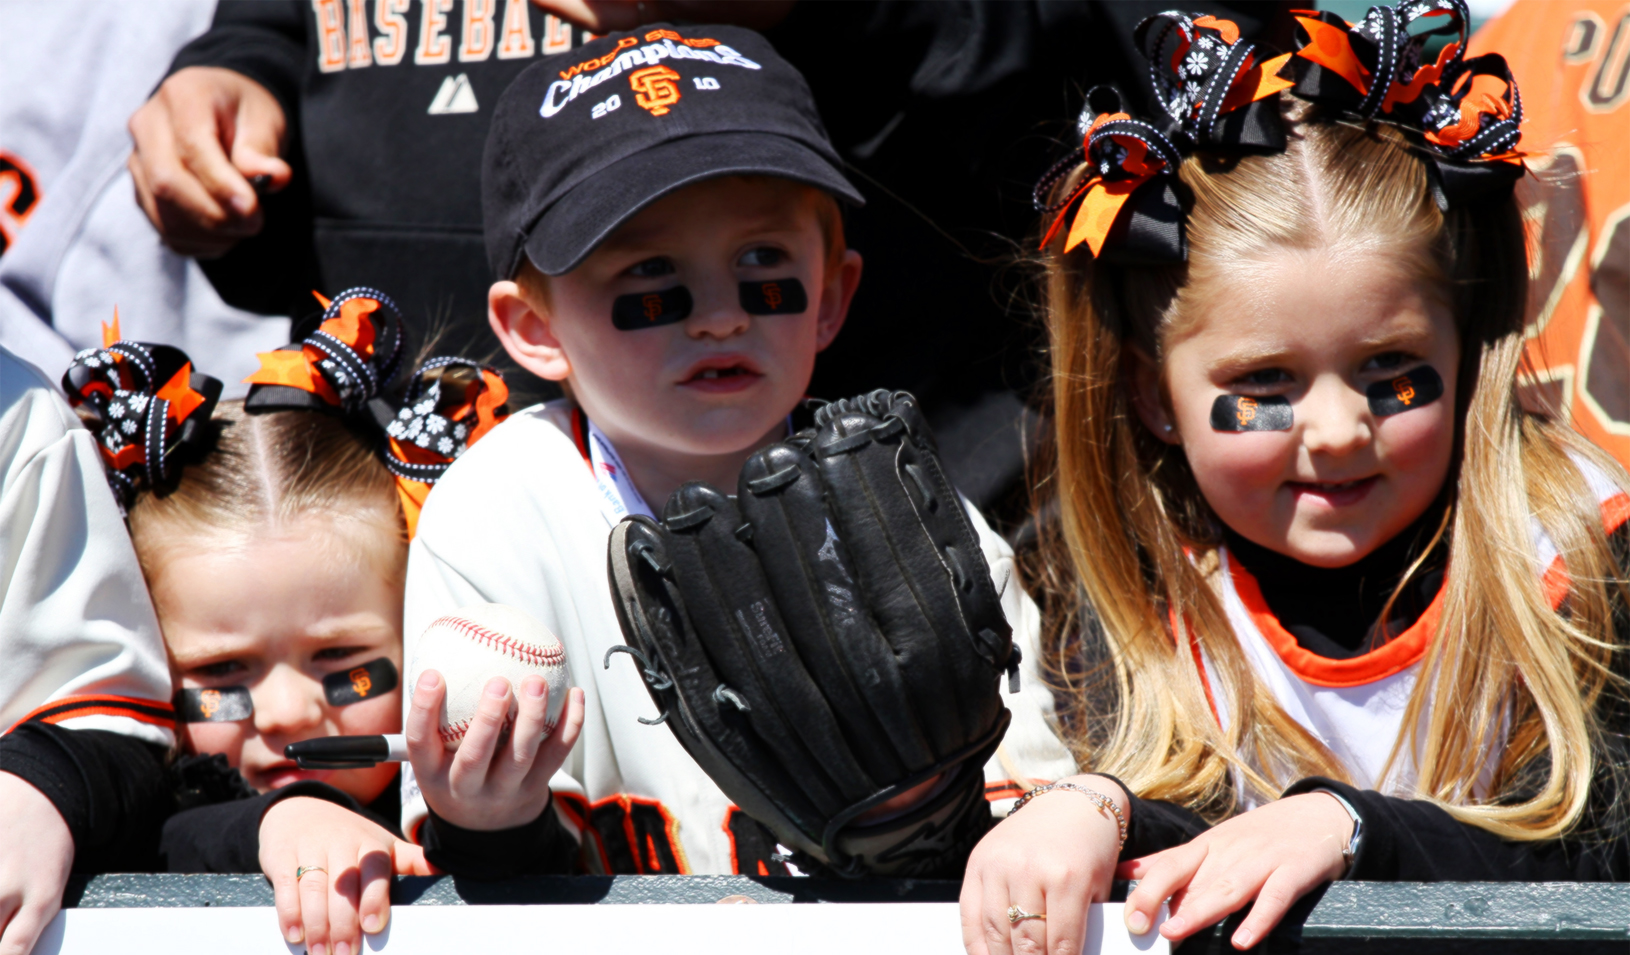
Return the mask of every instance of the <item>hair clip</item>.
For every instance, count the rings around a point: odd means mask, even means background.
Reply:
[[[103,326],[104,347],[79,351],[60,381],[72,407],[98,441],[108,481],[122,508],[127,508],[143,486],[161,494],[171,489],[180,475],[183,452],[206,441],[206,425],[223,389],[220,381],[194,371],[189,358],[179,349],[165,345],[119,340],[117,313],[111,326]]]
[[[1089,91],[1085,116],[1091,114],[1082,148],[1055,165],[1038,182],[1033,199],[1039,211],[1058,213],[1041,244],[1045,248],[1062,227],[1072,205],[1081,201],[1065,240],[1066,253],[1085,241],[1095,256],[1130,264],[1185,261],[1184,209],[1176,187],[1176,173],[1184,156],[1198,148],[1234,152],[1270,152],[1284,149],[1285,135],[1271,98],[1293,84],[1277,76],[1290,55],[1259,61],[1254,46],[1241,40],[1236,24],[1208,16],[1190,17],[1173,11],[1148,18],[1138,25],[1134,36],[1150,62],[1151,80],[1166,116],[1158,125],[1133,118],[1123,107],[1119,92],[1108,86]],[[1082,160],[1089,166],[1087,178],[1062,202],[1048,206],[1043,197]]]
[[[455,459],[508,416],[508,389],[500,371],[468,360],[454,357],[437,357],[424,362],[410,379],[401,405],[384,430],[387,437],[385,464],[396,478],[410,537],[415,533],[419,513],[430,490]]]
[[[1503,57],[1495,53],[1465,60],[1470,14],[1463,0],[1417,0],[1402,5],[1371,7],[1362,22],[1351,24],[1331,12],[1296,12],[1298,49],[1292,61],[1296,96],[1366,121],[1384,121],[1402,127],[1430,162],[1435,196],[1441,208],[1509,190],[1525,171],[1520,153],[1513,152],[1521,136],[1522,106],[1517,86]],[[1453,35],[1434,63],[1423,62],[1425,44],[1430,38]],[[1412,34],[1411,27],[1441,18],[1444,24]]]
[[[317,296],[325,309],[316,327],[302,335],[298,328],[292,343],[271,352],[259,353],[260,368],[243,381],[251,385],[244,408],[249,414],[288,410],[318,410],[350,416],[364,411],[369,402],[386,393],[397,373],[403,348],[401,311],[385,293],[367,288],[353,288],[329,301]]]

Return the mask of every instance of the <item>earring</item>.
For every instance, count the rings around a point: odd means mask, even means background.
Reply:
[[[1163,427],[1165,432],[1169,434],[1173,431],[1173,427],[1170,423],[1166,423]]]

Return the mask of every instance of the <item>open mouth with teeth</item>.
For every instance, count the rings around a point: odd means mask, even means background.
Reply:
[[[678,383],[683,387],[710,393],[726,393],[744,390],[754,384],[764,376],[745,362],[736,361],[727,363],[709,362],[693,370],[690,375]]]

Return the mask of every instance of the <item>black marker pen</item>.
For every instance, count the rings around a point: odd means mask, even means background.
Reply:
[[[288,744],[284,749],[285,757],[294,760],[301,769],[334,769],[367,768],[382,762],[408,762],[405,738],[402,734],[321,737]]]

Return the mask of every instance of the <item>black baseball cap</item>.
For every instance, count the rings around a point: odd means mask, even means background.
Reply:
[[[485,234],[491,266],[499,280],[514,277],[524,253],[543,273],[556,276],[574,268],[618,227],[655,200],[694,182],[730,175],[767,175],[806,183],[858,206],[865,200],[840,171],[842,164],[826,135],[805,80],[759,33],[733,26],[673,26],[655,23],[633,31],[607,35],[576,49],[541,60],[519,75],[500,97],[485,146],[482,182]]]

